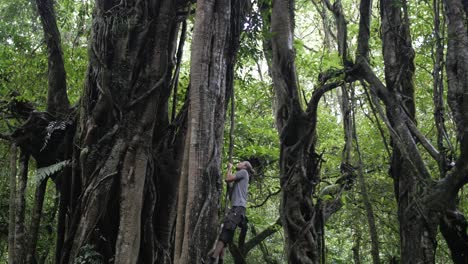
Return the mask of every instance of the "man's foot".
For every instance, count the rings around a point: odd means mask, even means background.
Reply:
[[[216,264],[217,263],[216,260],[218,260],[214,257],[209,257],[209,264]],[[220,263],[219,261],[218,263]]]

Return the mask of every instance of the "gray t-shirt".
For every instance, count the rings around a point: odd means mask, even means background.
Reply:
[[[232,206],[241,206],[245,208],[246,208],[247,199],[248,197],[249,175],[247,171],[248,170],[243,169],[239,171],[238,171],[235,176],[235,180],[233,185],[233,189],[231,198]]]

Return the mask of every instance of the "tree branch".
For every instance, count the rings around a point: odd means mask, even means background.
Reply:
[[[70,105],[67,94],[66,87],[66,74],[65,70],[59,30],[57,24],[52,0],[36,0],[38,10],[41,20],[44,32],[44,36],[48,52],[48,88],[47,111],[54,116],[60,115],[61,116],[66,116],[69,111]]]
[[[323,29],[324,27],[325,41],[325,46],[327,46],[330,50],[330,46],[331,38],[335,41],[337,41],[336,37],[333,33],[328,22],[328,17],[326,12],[325,5],[327,3],[322,3],[321,7],[320,5],[319,7],[316,1],[311,1],[314,6],[316,10],[320,15],[322,19]],[[308,49],[307,47],[304,48]],[[325,2],[327,1],[322,1]]]
[[[408,120],[407,124],[412,134],[420,141],[423,146],[436,161],[441,161],[441,156],[437,149],[433,146],[432,145],[429,141],[419,130],[414,123],[410,120]]]
[[[281,222],[280,218],[278,218],[275,223],[271,225],[265,229],[260,233],[245,243],[244,251],[245,253],[246,254],[257,245],[263,241],[265,239],[278,231],[280,226],[281,226]]]
[[[330,83],[331,84],[326,84],[321,87],[313,92],[312,98],[310,100],[308,104],[306,112],[310,117],[316,115],[318,105],[319,101],[323,95],[327,92],[344,84],[344,80],[339,80],[341,81]]]
[[[347,34],[347,22],[344,15],[342,6],[340,0],[335,1],[333,5],[328,0],[324,0],[326,7],[332,12],[334,16],[337,29],[337,35],[338,51],[342,59],[345,66],[351,63],[348,57]]]
[[[456,264],[464,264],[468,263],[468,236],[466,232],[467,228],[467,222],[463,214],[459,210],[448,209],[443,216],[441,221],[440,228],[442,234],[446,241],[449,248],[451,252],[453,262]]]
[[[187,28],[187,23],[186,18],[185,18],[182,23],[182,27],[180,37],[176,60],[176,67],[175,72],[173,78],[171,82],[171,86],[173,91],[172,109],[171,118],[171,122],[173,122],[176,116],[178,93],[179,77],[181,65],[184,46],[185,44]]]
[[[0,139],[6,140],[7,141],[11,141],[11,135],[0,133]]]
[[[406,112],[401,108],[403,108],[396,97],[389,92],[385,86],[375,74],[370,67],[366,60],[360,57],[356,65],[360,76],[370,84],[371,89],[384,103],[388,111],[387,115],[391,116],[393,124],[388,121],[385,122],[390,132],[391,137],[401,153],[417,173],[425,179],[430,179],[431,177],[429,172],[425,165],[423,160],[419,153],[406,122],[409,119]],[[385,119],[385,115],[379,110],[380,116]]]
[[[383,127],[382,127],[377,114],[376,106],[381,106],[378,104],[378,100],[375,97],[375,95],[372,95],[372,99],[368,91],[367,86],[364,82],[361,82],[364,88],[365,93],[374,117],[375,119],[375,124],[376,124],[379,131],[386,150],[388,157],[390,157],[391,153],[390,148],[385,135]],[[372,121],[371,117],[368,118]]]
[[[259,204],[254,205],[249,207],[250,208],[258,208],[264,205],[269,199],[270,198],[275,195],[279,194],[281,191],[281,189],[276,190],[278,191],[272,192],[269,191],[269,193],[265,199]]]

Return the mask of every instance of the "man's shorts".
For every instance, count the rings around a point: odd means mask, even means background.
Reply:
[[[224,242],[224,244],[228,244],[232,241],[236,227],[240,226],[244,223],[246,210],[244,207],[240,206],[234,206],[234,207],[230,209],[224,220],[223,227],[219,239],[220,240]]]

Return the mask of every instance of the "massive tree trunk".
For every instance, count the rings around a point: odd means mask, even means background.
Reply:
[[[314,151],[315,145],[315,122],[309,118],[300,107],[294,60],[293,37],[294,1],[284,0],[274,0],[271,18],[272,46],[272,74],[276,98],[276,121],[281,140],[280,153],[280,181],[282,190],[280,212],[285,235],[285,249],[289,263],[321,263],[321,251],[319,247],[320,238],[318,234],[321,230],[320,225],[321,216],[316,209],[312,200],[313,191],[319,182],[319,160]]]
[[[72,213],[61,216],[65,218],[64,242],[60,258],[62,263],[68,263],[87,250],[95,251],[107,260],[113,259],[115,263],[151,263],[156,261],[155,249],[158,243],[154,232],[146,233],[155,229],[154,205],[156,200],[155,192],[164,186],[155,188],[155,169],[161,161],[153,158],[154,148],[160,144],[168,125],[167,106],[174,63],[172,59],[176,49],[178,27],[177,14],[185,12],[187,1],[128,1],[123,4],[119,1],[105,0],[96,2],[91,41],[89,49],[90,57],[84,96],[81,102],[73,159],[73,173],[67,187],[71,194],[67,204],[64,208]]]
[[[445,123],[444,80],[443,78],[444,48],[442,39],[446,37],[446,33],[444,25],[441,26],[440,18],[443,13],[442,9],[443,5],[441,0],[436,0],[433,2],[434,18],[434,33],[436,45],[433,74],[433,86],[434,118],[437,129],[437,147],[440,151],[441,159],[438,161],[439,165],[440,177],[443,178],[449,169],[448,163],[446,161],[454,152],[452,144],[448,139]],[[466,220],[463,214],[457,210],[457,201],[453,201],[449,206],[441,219],[440,230],[447,243],[451,253],[454,263],[468,263],[468,245],[467,224]],[[457,60],[454,60],[454,45],[453,38],[450,42],[450,56],[447,61],[453,63],[450,66]],[[453,70],[449,75],[454,74]],[[453,33],[454,28],[450,29]]]
[[[468,259],[466,225],[464,218],[456,209],[456,196],[459,189],[466,181],[466,160],[461,157],[457,162],[457,168],[451,171],[445,185],[442,180],[435,190],[446,192],[423,200],[424,195],[436,193],[424,182],[429,179],[428,174],[415,172],[411,168],[413,163],[419,163],[413,159],[406,157],[401,153],[402,149],[395,145],[392,159],[391,174],[394,179],[397,200],[400,225],[401,249],[401,261],[416,263],[435,263],[437,225],[441,223],[441,229],[452,253],[452,257],[456,263],[464,263]],[[381,8],[383,36],[383,46],[386,71],[386,81],[388,90],[399,98],[405,116],[414,122],[415,114],[413,77],[414,69],[413,61],[414,53],[411,47],[411,39],[409,33],[409,24],[405,1],[400,7],[393,2],[381,1]],[[461,144],[461,156],[465,155],[466,151],[463,147],[464,142],[463,135],[466,124],[464,111],[466,106],[463,102],[464,93],[468,86],[466,75],[466,64],[468,56],[466,28],[464,22],[461,1],[447,1],[446,6],[449,35],[458,37],[449,37],[447,56],[447,72],[449,83],[448,101],[453,113],[458,130],[458,138]],[[442,153],[437,159],[442,178],[445,174],[448,162]],[[389,114],[390,123],[395,121],[390,109]],[[436,120],[438,127],[443,127],[443,120]],[[440,153],[445,150],[439,149]],[[433,203],[438,200],[437,204]]]
[[[295,5],[293,0],[275,0],[272,7],[271,22],[272,43],[271,47],[272,61],[271,72],[274,86],[276,106],[276,124],[280,137],[280,181],[282,192],[280,210],[281,220],[285,234],[285,246],[288,262],[293,263],[325,263],[324,224],[328,217],[337,211],[341,206],[339,199],[334,201],[314,204],[312,199],[320,179],[320,156],[315,152],[317,113],[318,103],[323,94],[344,84],[344,80],[329,82],[331,78],[339,76],[344,71],[332,71],[321,74],[319,87],[313,94],[304,111],[301,106],[294,61],[293,35],[294,27],[294,9]],[[343,57],[344,64],[347,64],[346,51],[346,46],[341,46],[345,41],[340,41],[340,53]],[[348,180],[337,184],[338,193],[348,186]],[[268,43],[263,45],[268,48]]]
[[[430,180],[430,175],[416,147],[412,133],[417,134],[414,122],[415,113],[413,77],[414,71],[414,52],[412,48],[406,2],[402,1],[399,5],[391,1],[382,0],[380,3],[382,23],[382,36],[385,70],[386,87],[376,80],[375,75],[369,73],[367,66],[361,73],[365,75],[365,79],[373,85],[374,93],[380,96],[387,108],[388,125],[392,136],[393,153],[390,173],[394,180],[395,193],[398,204],[398,214],[400,225],[401,251],[401,262],[406,263],[434,263],[436,242],[437,213],[431,210],[421,199],[427,186],[426,182]],[[368,43],[368,22],[360,26],[360,31],[367,30],[359,33],[365,37],[365,43]],[[367,58],[358,55],[358,62],[362,65],[366,65]]]
[[[401,261],[405,263],[429,263],[434,262],[435,254],[437,226],[433,218],[426,215],[425,209],[416,210],[412,208],[418,203],[417,198],[422,195],[421,191],[424,187],[422,175],[414,172],[411,168],[411,161],[402,156],[400,149],[399,150],[393,141],[393,150],[390,174],[394,180],[395,192],[398,205],[398,215],[400,226],[401,256]],[[415,122],[414,88],[413,79],[415,67],[413,62],[414,54],[412,47],[406,3],[403,1],[397,6],[394,1],[381,0],[382,35],[386,85],[390,92],[402,98],[402,108],[411,121]],[[389,111],[390,115],[390,122],[394,122]]]
[[[220,171],[221,155],[227,96],[231,91],[233,83],[234,64],[238,47],[240,30],[242,26],[243,10],[248,1],[242,0],[231,1],[223,0],[197,1],[197,7],[192,45],[191,64],[190,99],[188,107],[188,128],[179,190],[174,259],[175,263],[199,263],[208,257],[208,252],[216,239],[218,224],[218,213],[221,189],[222,176]]]
[[[48,113],[33,112],[25,124],[12,135],[18,145],[37,160],[38,167],[45,167],[62,160],[72,159],[72,167],[63,169],[62,175],[53,175],[60,198],[56,259],[57,263],[71,263],[81,254],[98,253],[92,255],[119,263],[171,263],[174,256],[187,262],[199,262],[214,240],[221,177],[219,173],[226,95],[232,91],[235,62],[243,14],[247,1],[224,1],[199,3],[195,33],[190,94],[192,104],[184,106],[178,115],[169,120],[168,101],[173,86],[177,85],[178,69],[173,73],[179,28],[190,12],[190,1],[174,1],[168,0],[144,2],[138,1],[124,2],[105,0],[96,2],[89,53],[90,58],[84,94],[77,114],[62,122],[69,113],[69,104],[66,95],[66,78],[60,46],[60,37],[56,24],[51,1],[36,0],[43,24],[49,55],[49,90]],[[190,189],[190,200],[179,199],[179,208],[187,201],[187,213],[179,214],[179,219],[187,224],[186,230],[194,230],[197,235],[190,237],[182,230],[182,240],[183,254],[174,253],[174,231],[181,233],[180,227],[175,228],[176,206],[181,168],[185,157],[186,172],[190,172],[190,185],[180,184]],[[31,228],[33,232],[28,259],[33,262],[47,178],[39,186]],[[182,30],[177,62],[180,66],[186,30]],[[17,244],[19,255],[18,259],[25,260],[25,242]],[[199,132],[198,139],[189,134],[186,141],[193,144],[184,149],[187,127],[194,133]],[[192,184],[196,173],[205,179],[205,185]],[[203,169],[196,168],[200,157],[204,158]],[[205,194],[211,204],[202,207],[205,198],[198,195]],[[187,114],[190,109],[190,122],[187,126]],[[174,105],[178,102],[174,94]],[[185,195],[185,188],[179,195]]]
[[[386,116],[380,111],[381,116],[389,129],[394,150],[391,173],[395,181],[395,193],[397,197],[399,212],[401,243],[401,261],[405,263],[435,263],[436,237],[437,227],[442,216],[455,207],[458,192],[468,181],[468,169],[467,162],[468,144],[466,132],[468,102],[464,99],[468,90],[468,82],[466,77],[468,53],[467,45],[468,41],[462,11],[462,5],[460,1],[446,1],[449,33],[449,39],[447,57],[447,73],[449,82],[448,101],[451,106],[457,128],[460,147],[460,156],[456,159],[455,166],[448,171],[445,178],[437,181],[431,175],[416,145],[418,141],[438,163],[448,162],[445,166],[450,163],[430,143],[416,127],[414,120],[414,105],[412,77],[414,69],[412,62],[413,52],[411,47],[405,1],[397,5],[393,2],[381,1],[384,54],[387,88],[371,70],[366,58],[358,56],[355,74],[370,83],[373,94],[379,97],[386,106],[387,112]],[[450,247],[454,256],[453,250],[458,250],[457,255],[464,257],[462,246]],[[450,232],[462,241],[466,236],[464,232]],[[366,25],[360,28],[360,34],[367,35],[365,31]],[[463,223],[458,221],[462,228]]]
[[[143,225],[143,233],[141,249],[140,263],[172,263],[175,224],[177,209],[177,203],[178,187],[183,155],[185,137],[187,129],[186,125],[187,121],[187,108],[185,105],[180,114],[154,145],[154,165],[155,167],[153,177],[148,177],[145,186],[145,195],[144,208],[142,217]]]
[[[327,217],[339,208],[336,203],[324,204],[318,203],[314,205],[312,197],[319,182],[320,158],[315,151],[317,112],[318,102],[324,93],[343,84],[342,81],[326,84],[328,77],[324,78],[319,88],[314,92],[305,112],[301,106],[296,77],[296,73],[294,61],[293,37],[294,23],[294,1],[288,0],[274,0],[271,18],[272,46],[272,65],[271,70],[276,98],[276,123],[280,138],[280,182],[282,190],[280,213],[285,235],[285,249],[289,263],[320,263],[324,261],[323,227]]]

